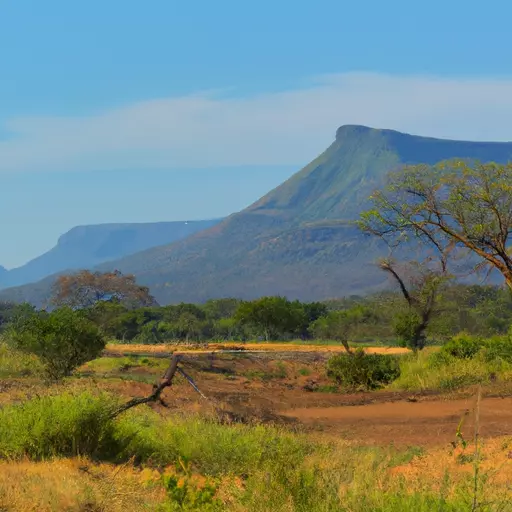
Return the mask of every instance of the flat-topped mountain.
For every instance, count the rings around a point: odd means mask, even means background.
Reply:
[[[221,220],[209,220],[169,222],[89,225],[76,227],[61,236],[54,248],[20,267],[8,271],[0,267],[0,287],[20,285],[33,282],[54,274],[69,270],[88,268],[92,268],[106,261],[118,259],[149,248],[170,243],[188,236],[198,231],[209,228]]]
[[[365,207],[372,191],[382,185],[387,174],[405,164],[425,163],[433,164],[445,159],[457,157],[502,162],[512,160],[512,143],[453,141],[409,135],[395,131],[349,125],[338,128],[335,141],[317,158],[281,185],[241,212],[232,215],[212,227],[170,244],[157,247],[99,266],[103,270],[115,269],[135,274],[140,282],[148,286],[161,304],[185,301],[193,302],[228,296],[247,298],[278,294],[305,300],[316,300],[375,290],[385,283],[385,277],[374,265],[377,258],[386,254],[385,249],[375,241],[360,234],[352,222]],[[30,286],[4,293],[40,301],[44,289],[40,282],[37,293]]]

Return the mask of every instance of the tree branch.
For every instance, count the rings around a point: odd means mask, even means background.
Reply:
[[[398,283],[402,293],[410,306],[412,306],[414,301],[409,292],[404,282],[388,261],[380,261],[379,265],[381,269],[390,273],[395,279]]]
[[[154,385],[152,394],[146,397],[132,399],[113,412],[110,417],[112,419],[131,408],[145,403],[154,402],[160,399],[160,395],[166,387],[170,387],[177,370],[180,357],[179,355],[173,355],[170,364],[160,382]]]

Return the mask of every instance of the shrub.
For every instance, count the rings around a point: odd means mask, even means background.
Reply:
[[[43,363],[46,375],[51,380],[58,380],[71,374],[76,368],[98,356],[105,347],[105,341],[98,328],[81,313],[68,308],[63,308],[50,313],[44,313],[32,314],[12,327],[9,333],[9,337],[15,348],[27,353],[35,354]]]
[[[391,382],[400,376],[400,371],[399,361],[396,356],[392,356],[376,354],[366,354],[363,349],[359,348],[352,354],[342,354],[332,357],[328,362],[327,369],[327,373],[329,377],[335,380],[338,384],[352,388],[377,389]]]
[[[443,354],[447,354],[453,357],[461,359],[467,359],[472,358],[483,348],[484,344],[483,340],[469,335],[465,333],[455,336],[447,343],[442,347],[441,351]]]
[[[498,336],[487,339],[484,341],[484,345],[481,351],[483,356],[486,361],[490,361],[499,359],[512,364],[512,340],[509,334],[508,336]]]
[[[89,392],[79,394],[65,393],[60,395],[40,397],[18,404],[7,406],[0,410],[0,458],[18,458],[27,457],[37,460],[55,456],[68,456],[105,454],[120,451],[121,447],[114,441],[114,423],[108,418],[115,404],[114,400],[106,394],[95,395]]]
[[[499,359],[512,363],[512,339],[510,335],[506,336],[496,336],[491,338],[485,339],[472,336],[465,333],[463,333],[454,337],[442,347],[441,354],[460,359],[470,359],[475,357],[481,353],[484,359],[488,361]]]

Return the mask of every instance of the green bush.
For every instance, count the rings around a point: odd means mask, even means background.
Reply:
[[[105,346],[105,341],[98,328],[81,313],[68,308],[63,308],[50,313],[43,312],[30,315],[19,322],[9,330],[8,337],[16,349],[36,355],[43,363],[46,375],[51,380],[58,380],[71,374],[76,368],[89,361],[98,357]]]
[[[491,361],[496,359],[500,359],[512,363],[512,339],[510,335],[506,336],[495,336],[487,339],[476,337],[463,333],[454,337],[441,348],[441,354],[460,359],[470,359],[475,357],[481,353],[486,361]]]
[[[399,377],[400,373],[399,357],[376,354],[366,354],[363,349],[359,348],[352,354],[341,354],[333,357],[328,361],[327,368],[327,373],[329,377],[333,379],[340,385],[352,388],[377,389],[391,382]]]
[[[484,347],[484,343],[482,339],[471,336],[465,333],[461,333],[453,338],[442,347],[441,352],[450,356],[461,359],[468,359],[472,358]]]
[[[490,361],[499,359],[512,364],[512,340],[509,334],[508,336],[496,336],[485,340],[484,345],[481,352],[486,361]]]
[[[86,392],[78,395],[70,393],[33,399],[20,404],[10,405],[0,409],[0,458],[17,458],[28,457],[35,460],[56,456],[99,455],[114,455],[123,449],[114,438],[114,425],[109,416],[116,403],[109,395]]]

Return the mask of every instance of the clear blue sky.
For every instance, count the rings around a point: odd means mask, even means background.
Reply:
[[[338,125],[357,122],[444,137],[512,140],[512,69],[510,27],[512,4],[506,0],[475,1],[325,0],[236,1],[110,0],[0,0],[0,264],[12,268],[51,247],[61,233],[77,224],[212,218],[243,208],[307,163],[331,142]]]

